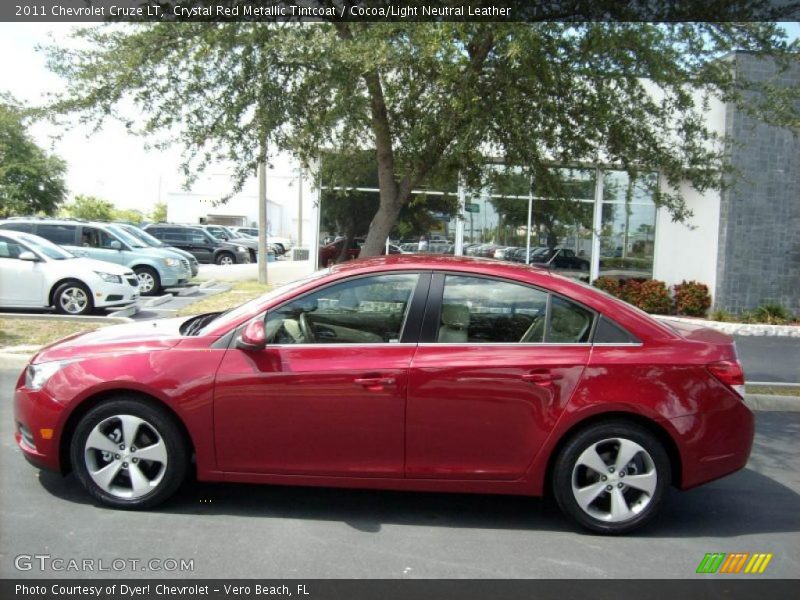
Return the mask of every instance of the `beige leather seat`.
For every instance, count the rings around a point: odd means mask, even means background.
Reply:
[[[438,342],[443,343],[466,343],[468,340],[468,331],[470,320],[469,307],[461,305],[446,304],[442,306],[441,317],[441,325],[438,332]]]

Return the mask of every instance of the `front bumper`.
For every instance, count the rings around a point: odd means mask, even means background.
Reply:
[[[135,277],[131,281],[136,283],[134,285],[123,278],[124,283],[118,284],[104,283],[103,285],[93,289],[93,296],[94,306],[98,308],[103,308],[117,306],[123,306],[137,302],[140,296],[138,285],[138,281]]]
[[[29,390],[24,387],[24,371],[22,372],[14,396],[15,442],[27,460],[36,467],[54,471],[62,471],[60,460],[59,446],[62,430],[63,405],[50,398],[45,392]],[[23,435],[24,428],[28,431],[27,435]]]

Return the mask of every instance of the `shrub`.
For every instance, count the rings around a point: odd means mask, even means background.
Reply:
[[[629,279],[624,283],[623,299],[649,313],[656,314],[670,314],[672,303],[667,286],[663,281],[655,280],[649,280],[641,281],[633,279]]]
[[[760,306],[753,311],[755,322],[771,324],[783,324],[791,320],[791,316],[788,310],[781,305],[777,304],[766,304]]]
[[[616,297],[621,297],[621,290],[620,281],[606,276],[601,276],[594,280],[592,285]]]
[[[711,320],[723,322],[728,322],[735,321],[735,316],[731,313],[723,309],[717,309],[712,312],[710,316]]]
[[[707,285],[694,281],[684,281],[679,284],[673,286],[675,307],[677,314],[682,315],[704,317],[711,305],[711,298]]]

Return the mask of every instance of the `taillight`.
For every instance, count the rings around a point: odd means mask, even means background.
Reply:
[[[745,390],[744,372],[738,360],[725,360],[708,364],[707,367],[711,374],[724,384],[730,387],[740,396],[744,399]]]

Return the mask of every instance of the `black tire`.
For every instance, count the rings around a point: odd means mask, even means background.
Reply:
[[[96,406],[80,419],[71,440],[70,447],[71,464],[78,480],[94,499],[107,506],[120,509],[144,509],[154,507],[171,497],[180,487],[187,475],[190,457],[185,438],[171,415],[158,405],[143,400],[133,395],[121,394]],[[115,442],[110,436],[105,438],[113,446],[120,442],[129,444],[123,449],[121,445],[116,459],[106,462],[99,450],[87,449],[87,440],[95,429],[105,427],[113,429],[112,434],[122,431],[122,424],[116,417],[134,418],[143,422],[135,431],[133,442],[127,442],[123,436]],[[106,490],[98,484],[90,472],[90,467],[102,468],[109,465],[115,461],[117,473]],[[138,497],[125,497],[129,485],[131,494],[135,494],[131,472],[135,467],[139,475],[144,474],[152,488]],[[162,442],[167,464],[136,459],[136,449],[142,455]],[[130,447],[136,443],[145,444],[137,449]]]
[[[154,296],[159,294],[162,290],[159,273],[154,269],[147,266],[138,266],[133,269],[139,280],[139,290],[141,296]]]
[[[59,284],[53,293],[53,304],[56,311],[61,314],[74,315],[87,315],[93,313],[94,307],[92,293],[86,285],[76,279]]]
[[[671,481],[671,467],[668,455],[661,442],[647,429],[634,423],[619,420],[598,423],[580,431],[568,440],[554,462],[552,480],[554,496],[561,510],[580,525],[596,533],[614,535],[627,533],[642,527],[655,517],[663,503]],[[621,440],[638,444],[644,451],[637,454],[626,466],[631,467],[619,473],[613,465],[615,443]],[[583,453],[595,445],[609,471],[600,477],[595,470],[577,464]],[[595,485],[602,490],[585,511],[579,504],[573,491],[573,480],[581,491]],[[619,498],[618,493],[625,498],[624,507],[630,510],[631,517],[615,522],[597,517],[608,511],[607,519],[612,519],[612,500]],[[655,470],[655,485],[651,494],[634,487],[626,486],[624,477],[645,476],[650,477]],[[580,480],[589,477],[589,483]]]
[[[232,253],[228,252],[221,252],[216,256],[215,262],[217,265],[230,264],[236,264],[236,258]]]

